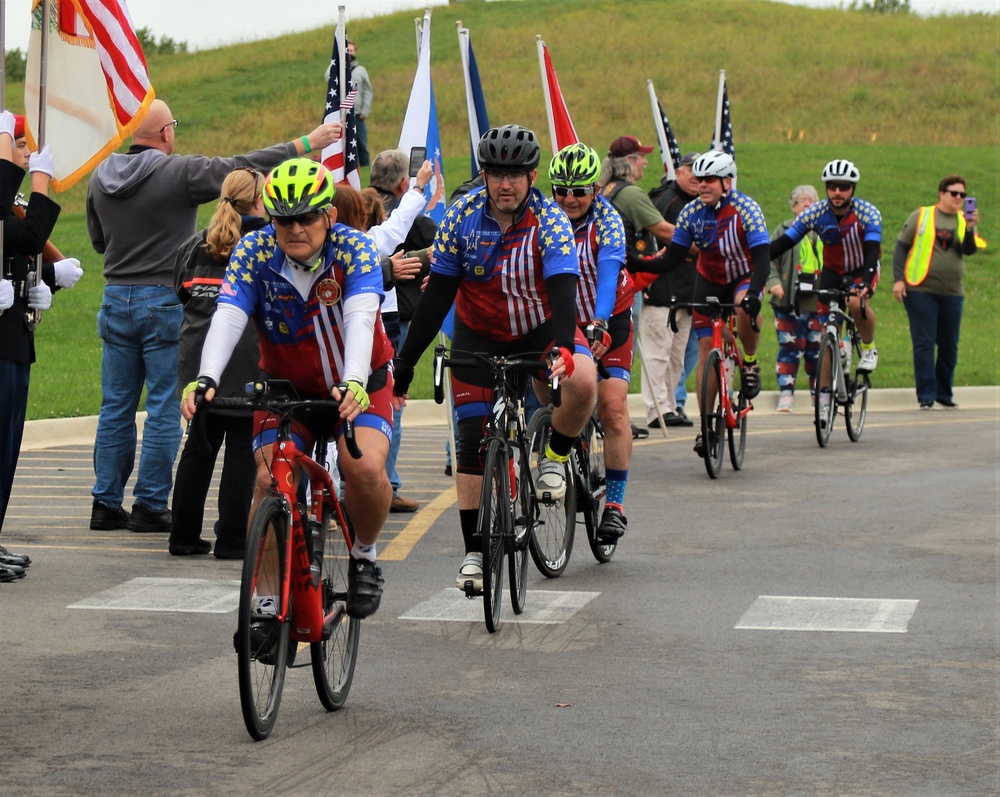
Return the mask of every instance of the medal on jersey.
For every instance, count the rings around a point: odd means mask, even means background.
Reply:
[[[340,300],[341,296],[341,287],[335,279],[327,278],[320,281],[316,287],[316,292],[318,300],[325,306],[332,306]]]

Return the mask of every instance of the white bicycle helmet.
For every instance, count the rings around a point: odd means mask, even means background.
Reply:
[[[821,178],[823,182],[840,181],[857,184],[860,179],[860,173],[856,166],[848,160],[838,159],[830,162],[824,167]]]
[[[692,167],[693,175],[698,178],[709,177],[726,177],[735,178],[737,174],[736,164],[731,156],[721,151],[713,150],[697,158]]]

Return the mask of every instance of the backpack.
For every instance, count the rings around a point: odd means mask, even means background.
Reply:
[[[645,230],[637,231],[630,219],[619,211],[619,215],[623,223],[626,237],[626,248],[629,253],[641,255],[649,255],[655,253],[659,247],[654,237]],[[627,186],[634,185],[631,181],[624,179],[609,182],[600,193],[614,206],[614,199],[621,190]]]

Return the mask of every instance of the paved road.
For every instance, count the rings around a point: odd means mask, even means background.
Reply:
[[[839,426],[828,450],[818,450],[807,416],[754,413],[745,470],[710,481],[690,448],[693,433],[643,440],[636,446],[628,499],[630,530],[611,564],[598,566],[581,538],[563,578],[549,582],[532,569],[525,622],[514,622],[508,606],[498,634],[485,632],[479,601],[467,601],[451,585],[462,554],[450,481],[442,472],[443,425],[407,429],[402,464],[407,493],[425,506],[413,516],[391,516],[381,550],[388,581],[383,609],[365,624],[358,674],[345,710],[327,715],[317,701],[308,668],[289,673],[279,721],[270,741],[251,743],[241,722],[232,647],[239,563],[168,556],[164,536],[88,531],[92,453],[83,445],[24,454],[4,535],[7,544],[35,559],[27,579],[0,586],[3,648],[2,794],[75,795],[634,795],[996,795],[1000,789],[1000,609],[998,605],[1000,520],[1000,411],[964,408],[957,412],[874,412],[858,445]]]

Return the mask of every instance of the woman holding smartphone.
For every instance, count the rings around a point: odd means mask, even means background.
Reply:
[[[958,408],[953,396],[953,380],[958,358],[958,344],[964,298],[964,256],[976,253],[976,229],[979,219],[974,197],[968,197],[966,180],[958,175],[948,175],[939,184],[937,204],[919,208],[911,213],[898,236],[893,258],[894,296],[905,305],[908,316],[912,344],[917,398],[920,409],[931,410],[937,404],[950,409]]]

